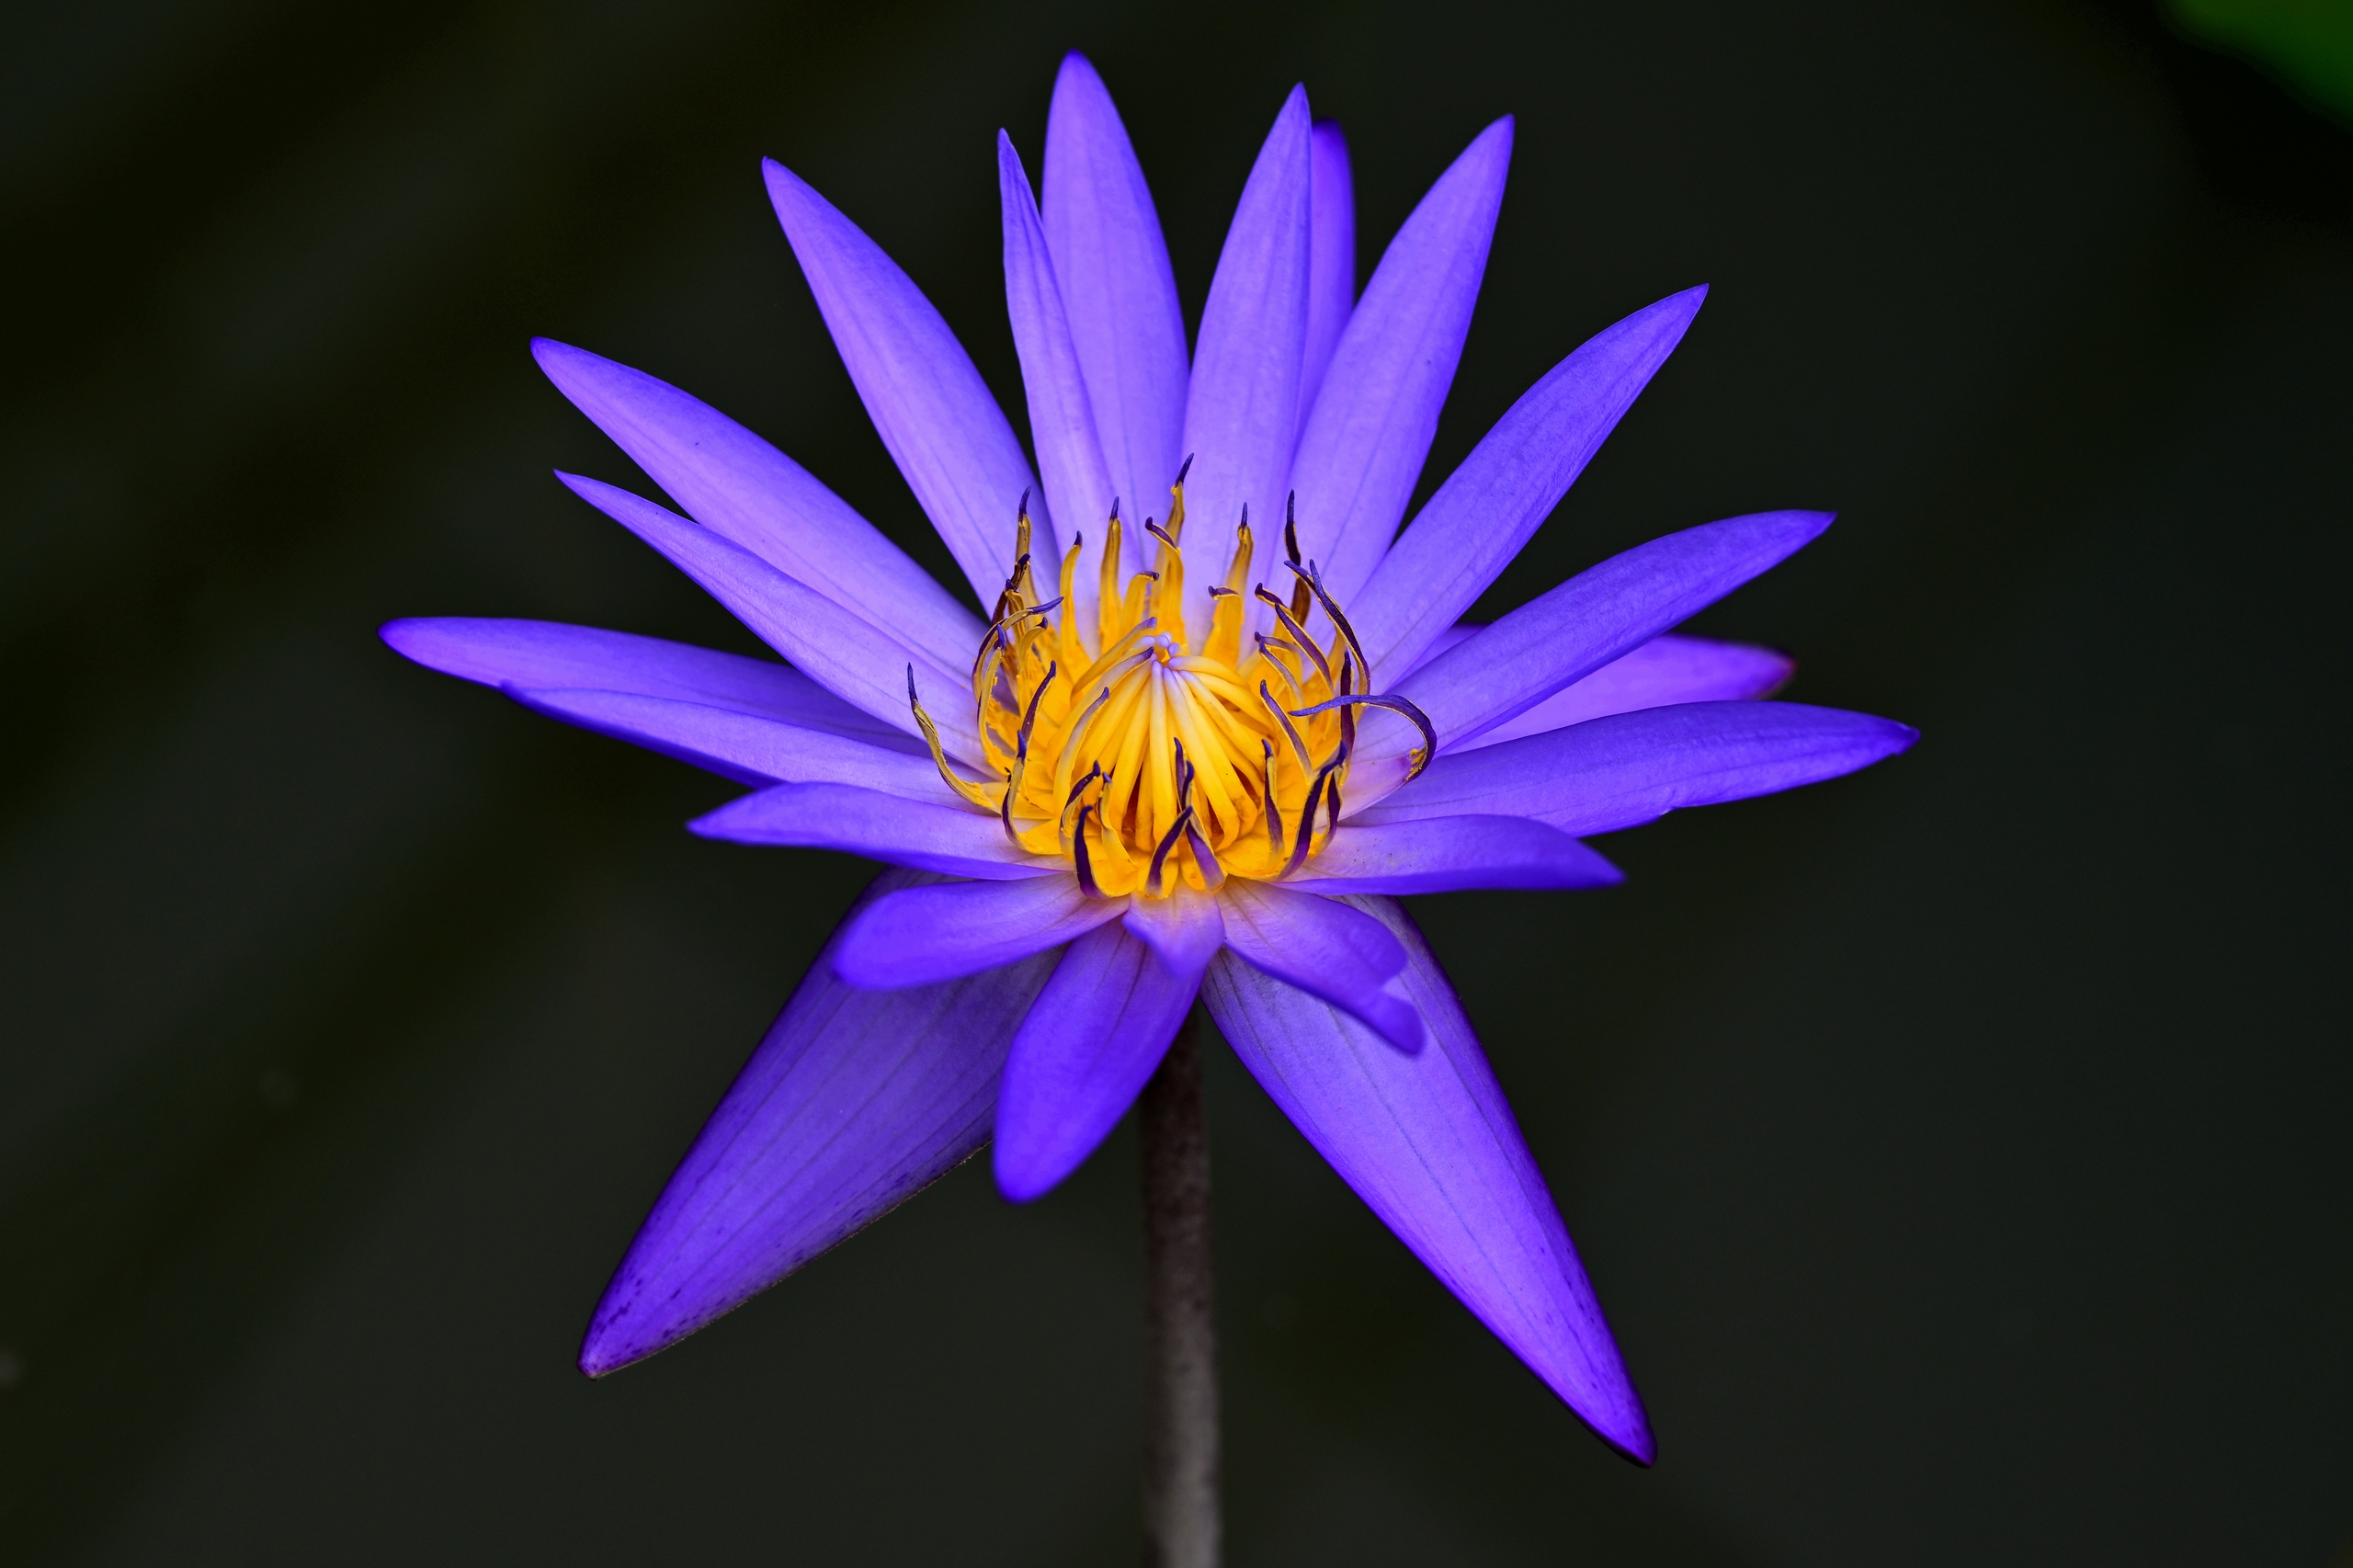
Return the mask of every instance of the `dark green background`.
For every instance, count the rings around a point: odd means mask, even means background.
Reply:
[[[19,1],[0,35],[0,1557],[111,1563],[1120,1563],[1135,1559],[1140,1266],[1131,1132],[1035,1208],[1001,1205],[982,1162],[696,1340],[597,1386],[570,1366],[590,1305],[665,1174],[866,873],[842,858],[710,845],[679,830],[732,788],[400,663],[371,634],[399,613],[532,614],[751,648],[683,578],[555,486],[551,467],[639,478],[535,372],[525,338],[556,335],[681,383],[779,442],[937,569],[945,566],[835,358],[756,179],[764,153],[806,175],[910,269],[1017,410],[998,271],[994,130],[1036,158],[1058,53],[1088,49],[1126,110],[1196,312],[1249,157],[1294,78],[1352,135],[1363,273],[1417,194],[1486,119],[1518,113],[1518,155],[1483,303],[1431,466],[1440,477],[1529,381],[1599,326],[1697,280],[1715,289],[1687,344],[1493,597],[1490,612],[1654,532],[1769,506],[1837,507],[1836,529],[1699,624],[1799,653],[1798,698],[1902,716],[1927,733],[1913,755],[1847,782],[1671,820],[1605,844],[1632,877],[1616,892],[1420,902],[1587,1257],[1662,1438],[1649,1473],[1608,1455],[1370,1218],[1220,1050],[1211,1073],[1235,1564],[2324,1564],[2353,1526],[2353,1077],[2344,1021],[2347,528],[2353,528],[2353,141],[2245,64],[2200,52],[2126,6],[1867,0],[1495,6],[404,5]]]

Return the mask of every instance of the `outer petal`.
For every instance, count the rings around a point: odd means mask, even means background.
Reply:
[[[1175,970],[1123,924],[1100,925],[1067,946],[1051,979],[1013,1041],[997,1108],[994,1161],[1000,1191],[1013,1201],[1029,1201],[1043,1195],[1081,1165],[1112,1130],[1159,1063],[1194,1000],[1209,954],[1188,970]]]
[[[751,553],[641,497],[593,480],[558,473],[566,485],[669,559],[762,639],[826,689],[904,733],[919,733],[905,699],[910,665],[924,690],[953,693],[966,684],[927,658]],[[957,725],[941,732],[945,747],[962,761],[975,761],[977,742]]]
[[[1326,846],[1283,885],[1301,892],[1325,894],[1407,894],[1484,889],[1569,890],[1608,885],[1622,881],[1622,875],[1598,854],[1565,834],[1535,822],[1501,815],[1458,815],[1364,827],[1345,822],[1332,835]]]
[[[1188,381],[1187,333],[1166,247],[1144,176],[1109,96],[1090,63],[1074,52],[1063,60],[1051,98],[1043,173],[1042,222],[1113,489],[1137,519],[1160,514],[1178,465]],[[1084,518],[1068,520],[1074,528],[1092,526]],[[1131,569],[1143,564],[1138,550]]]
[[[1246,1066],[1320,1153],[1427,1267],[1607,1441],[1639,1462],[1649,1464],[1655,1451],[1647,1419],[1562,1219],[1453,993],[1410,920],[1388,899],[1358,903],[1394,931],[1410,953],[1403,987],[1430,1028],[1431,1047],[1403,1054],[1327,1005],[1224,956],[1211,968],[1201,994],[1212,1016]]]
[[[488,686],[535,687],[591,687],[721,707],[892,747],[918,746],[896,726],[855,709],[789,665],[624,632],[535,620],[470,618],[419,618],[388,621],[379,633],[395,651],[426,666]]]
[[[1209,586],[1223,585],[1240,513],[1245,506],[1259,520],[1256,532],[1271,543],[1278,536],[1299,419],[1301,378],[1306,340],[1311,232],[1311,123],[1304,88],[1292,89],[1253,168],[1229,230],[1203,312],[1184,426],[1183,449],[1195,458],[1187,486],[1187,620],[1196,639],[1208,631]]]
[[[1423,775],[1354,820],[1366,825],[1475,813],[1528,817],[1576,835],[1613,831],[1653,820],[1669,811],[1769,793],[1847,774],[1908,748],[1918,733],[1902,723],[1864,714],[1786,703],[1732,701],[1687,704],[1626,713],[1438,759]]]
[[[995,880],[1068,878],[1063,863],[1029,856],[1012,847],[996,820],[961,806],[931,803],[839,783],[785,783],[743,798],[688,824],[699,836],[750,844],[833,849],[941,874]]]
[[[1293,469],[1302,551],[1321,563],[1327,585],[1350,608],[1389,548],[1427,458],[1440,411],[1461,358],[1503,195],[1514,129],[1508,117],[1484,130],[1430,189],[1392,241],[1341,337],[1324,390],[1306,421]]]
[[[555,385],[692,517],[875,625],[889,626],[910,645],[953,667],[980,640],[983,627],[949,592],[836,495],[770,443],[676,388],[609,359],[541,337],[532,343],[534,357]]]
[[[1573,683],[1515,717],[1455,745],[1459,753],[1614,714],[1679,704],[1712,701],[1752,701],[1770,697],[1790,680],[1796,661],[1773,649],[1665,633]]]
[[[1705,295],[1702,286],[1669,297],[1620,322],[1580,347],[1520,398],[1433,496],[1372,574],[1349,611],[1381,686],[1389,684],[1463,614],[1545,518],[1681,337]]]
[[[1383,987],[1407,962],[1404,949],[1381,922],[1337,900],[1293,892],[1287,887],[1235,881],[1224,889],[1226,944],[1251,965],[1352,1015],[1404,1051],[1419,1051],[1424,1041],[1424,1028],[1415,1008]]]
[[[970,881],[911,888],[883,896],[847,924],[832,957],[835,970],[849,983],[872,990],[920,985],[974,973],[1063,945],[1126,912],[1127,900],[1089,898],[1072,877],[1063,876],[1008,881]]]
[[[1510,613],[1398,683],[1397,693],[1418,704],[1434,727],[1442,751],[1514,718],[1554,692],[1618,659],[1793,553],[1830,526],[1829,513],[1782,512],[1733,518],[1656,539],[1591,568]],[[1404,781],[1404,756],[1419,735],[1387,711],[1368,726],[1361,763],[1350,772],[1351,790],[1360,811]]]
[[[1311,241],[1307,331],[1300,394],[1301,418],[1303,426],[1354,304],[1356,275],[1356,242],[1351,165],[1346,140],[1337,122],[1326,119],[1313,125],[1312,141]]]
[[[771,159],[763,165],[771,199],[839,352],[873,424],[915,494],[984,605],[992,603],[1012,562],[1018,497],[1038,488],[1013,430],[961,346],[929,301],[870,239],[797,176]],[[1052,523],[1039,505],[1032,549],[1042,560],[1058,557]]]
[[[506,694],[529,709],[591,731],[640,744],[747,784],[765,785],[789,781],[841,784],[935,805],[953,805],[958,798],[948,790],[926,751],[897,746],[886,747],[729,709],[613,691],[509,687]]]
[[[582,1370],[598,1377],[667,1346],[768,1287],[874,1221],[976,1152],[987,1136],[1007,1044],[1052,965],[1046,956],[948,983],[878,994],[848,988],[821,955],[667,1183],[597,1308],[579,1355]],[[867,898],[921,879],[915,872],[885,871]]]
[[[1008,314],[1022,371],[1031,432],[1051,508],[1063,524],[1063,534],[1086,540],[1073,580],[1079,628],[1091,645],[1097,625],[1097,575],[1106,524],[1113,499],[1095,421],[1041,223],[1027,176],[1009,138],[1001,130],[997,144]],[[1049,582],[1058,562],[1044,562],[1038,575]],[[982,630],[976,627],[969,645],[978,645]]]

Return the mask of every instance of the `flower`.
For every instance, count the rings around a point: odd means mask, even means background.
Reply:
[[[1648,1463],[1649,1426],[1572,1242],[1453,993],[1395,895],[1476,888],[1585,889],[1620,878],[1579,836],[1845,773],[1905,748],[1915,732],[1870,716],[1763,700],[1791,671],[1778,653],[1672,635],[1673,626],[1820,535],[1830,517],[1799,510],[1735,517],[1670,535],[1602,562],[1483,628],[1461,619],[1556,503],[1686,330],[1705,290],[1676,293],[1593,337],[1529,391],[1398,534],[1462,345],[1504,187],[1512,121],[1488,126],[1425,196],[1357,299],[1346,143],[1292,91],[1242,192],[1190,354],[1157,216],[1124,129],[1093,67],[1074,54],[1061,68],[1048,126],[1042,210],[1008,138],[998,138],[1007,298],[1040,473],[944,320],[870,239],[786,168],[767,164],[767,190],[859,394],[897,464],[990,615],[983,621],[789,457],[683,392],[588,352],[540,340],[542,369],[693,519],[595,480],[558,477],[693,577],[789,662],[787,665],[597,629],[515,620],[405,619],[382,630],[395,650],[562,720],[654,748],[759,788],[691,825],[710,838],[840,849],[885,861],[665,1189],[595,1313],[580,1362],[594,1376],[654,1353],[781,1278],[994,1140],[996,1178],[1008,1198],[1035,1199],[1079,1165],[1131,1103],[1199,995],[1249,1070],[1331,1165],[1454,1293],[1612,1446]]]

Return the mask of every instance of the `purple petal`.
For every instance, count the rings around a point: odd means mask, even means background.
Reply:
[[[1356,241],[1351,165],[1345,137],[1336,120],[1317,122],[1312,131],[1311,238],[1306,342],[1300,392],[1301,420],[1305,424],[1355,301]]]
[[[1532,818],[1574,836],[1613,831],[1653,820],[1669,811],[1766,794],[1844,775],[1905,750],[1918,736],[1908,725],[1864,714],[1789,703],[1720,701],[1647,709],[1439,758],[1421,776],[1354,820],[1365,825],[1477,813]]]
[[[814,782],[843,784],[933,804],[952,804],[959,799],[946,788],[926,751],[898,746],[891,748],[730,709],[629,693],[590,689],[538,689],[509,685],[506,694],[527,708],[591,731],[642,745],[744,783]]]
[[[564,688],[588,687],[717,706],[892,747],[921,747],[900,730],[846,703],[797,670],[777,663],[630,633],[535,620],[464,618],[416,618],[388,622],[379,633],[395,651],[426,666],[488,686]]]
[[[1207,957],[1188,970],[1176,970],[1121,924],[1106,924],[1073,941],[1012,1043],[996,1112],[994,1165],[1001,1193],[1020,1203],[1040,1197],[1078,1167],[1110,1131],[1156,1068],[1195,999]]]
[[[703,837],[765,846],[824,848],[856,854],[900,866],[963,877],[1006,880],[1067,879],[1065,864],[1027,855],[1011,845],[996,818],[962,806],[934,803],[838,783],[784,783],[742,798],[688,824],[691,831]]]
[[[1007,1044],[1052,967],[1042,956],[949,983],[882,993],[857,991],[838,980],[821,955],[670,1178],[597,1305],[579,1355],[583,1371],[599,1377],[665,1347],[747,1300],[876,1220],[970,1156],[987,1138]],[[876,881],[867,900],[921,879],[894,869]]]
[[[1671,534],[1620,554],[1568,580],[1415,670],[1396,687],[1431,721],[1443,751],[1516,717],[1545,698],[1621,657],[1789,556],[1830,526],[1830,514],[1782,511],[1733,518]],[[1403,755],[1420,741],[1417,730],[1381,711],[1365,734],[1362,759],[1350,774],[1351,792],[1361,810],[1404,781]]]
[[[1344,822],[1328,842],[1285,886],[1301,892],[1333,896],[1347,894],[1406,894],[1487,889],[1580,889],[1617,883],[1623,875],[1596,852],[1559,830],[1514,816],[1459,815],[1365,827]]]
[[[1004,258],[1008,312],[1023,379],[1032,437],[1051,508],[1063,523],[1063,533],[1086,540],[1074,577],[1074,609],[1090,642],[1097,624],[1098,570],[1114,492],[1110,488],[1093,414],[1040,221],[1027,177],[1008,136],[1000,131],[998,149]],[[1059,562],[1040,568],[1040,579],[1050,579]]]
[[[1404,1054],[1326,1004],[1224,955],[1211,967],[1202,997],[1234,1051],[1316,1150],[1430,1270],[1605,1440],[1643,1464],[1655,1455],[1647,1419],[1560,1214],[1450,986],[1412,924],[1392,901],[1370,898],[1358,905],[1391,927],[1409,951],[1403,988],[1429,1026],[1431,1046]]]
[[[688,394],[651,376],[591,353],[542,338],[532,342],[534,357],[553,383],[692,517],[873,624],[892,627],[902,640],[953,667],[979,642],[983,627],[953,596],[847,504],[774,446]]]
[[[1188,534],[1187,623],[1196,639],[1208,630],[1209,586],[1223,585],[1243,507],[1258,519],[1255,531],[1268,550],[1278,541],[1299,417],[1301,376],[1305,348],[1311,237],[1311,123],[1304,88],[1293,88],[1254,165],[1225,240],[1202,316],[1184,426],[1183,449],[1195,459],[1187,484]]]
[[[967,688],[966,682],[749,551],[629,492],[579,476],[558,473],[566,485],[671,561],[759,637],[830,692],[905,734],[920,733],[906,701],[910,665],[919,686],[938,702]],[[967,763],[979,760],[977,738],[952,722],[941,731],[944,748]]]
[[[1038,488],[1013,430],[964,350],[933,305],[878,245],[790,171],[770,159],[763,164],[770,198],[843,360],[874,426],[923,508],[984,606],[993,602],[1012,562],[1018,498]],[[1043,506],[1033,501],[1033,552],[1041,560],[1058,560],[1055,530]]]
[[[1322,392],[1305,424],[1292,473],[1303,553],[1320,561],[1328,587],[1350,609],[1389,548],[1424,464],[1471,321],[1505,187],[1514,127],[1508,117],[1486,128],[1432,187],[1392,241],[1341,338]]]
[[[1614,714],[1686,703],[1725,700],[1752,701],[1770,696],[1787,683],[1795,668],[1795,660],[1772,649],[1665,633],[1604,665],[1509,720],[1454,745],[1456,751],[1483,747]]]
[[[1182,887],[1167,899],[1133,899],[1122,919],[1127,931],[1152,949],[1173,972],[1196,978],[1225,939],[1219,897]]]
[[[1438,490],[1376,568],[1348,610],[1380,682],[1388,684],[1465,612],[1545,518],[1681,337],[1706,293],[1701,286],[1669,297],[1612,325],[1575,350],[1519,399]]]
[[[1074,343],[1086,385],[1109,482],[1134,520],[1164,514],[1167,489],[1177,471],[1188,381],[1187,333],[1167,251],[1146,181],[1109,96],[1090,63],[1074,52],[1063,61],[1051,104],[1043,173],[1042,220]],[[1072,528],[1091,528],[1095,518],[1071,519]],[[1142,537],[1131,522],[1130,539]]]
[[[1425,1030],[1416,1009],[1384,988],[1407,962],[1405,949],[1381,922],[1342,902],[1269,884],[1236,881],[1223,889],[1225,943],[1249,964],[1352,1015],[1405,1051],[1421,1050]]]
[[[884,896],[846,926],[833,960],[835,970],[848,983],[872,990],[920,985],[974,973],[1063,945],[1124,913],[1128,900],[1087,897],[1074,878],[1060,875],[1013,881],[966,881],[908,889]]]

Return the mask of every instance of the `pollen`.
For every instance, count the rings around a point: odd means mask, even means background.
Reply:
[[[944,779],[972,806],[997,815],[1008,838],[1024,852],[1066,858],[1090,894],[1167,897],[1182,887],[1212,892],[1230,877],[1272,881],[1295,871],[1324,846],[1339,821],[1360,707],[1397,710],[1424,732],[1411,766],[1418,772],[1436,747],[1428,722],[1404,699],[1372,695],[1363,649],[1313,561],[1302,562],[1288,506],[1284,530],[1288,597],[1250,580],[1256,548],[1245,507],[1224,584],[1211,587],[1209,622],[1193,636],[1185,622],[1184,471],[1177,474],[1165,522],[1145,518],[1151,567],[1120,582],[1124,527],[1115,503],[1107,525],[1093,623],[1082,626],[1074,590],[1084,539],[1063,554],[1053,596],[1042,594],[1029,549],[1032,526],[1022,497],[1013,563],[971,669],[971,696],[980,746],[995,778],[968,779],[949,764],[910,673],[909,700]]]

